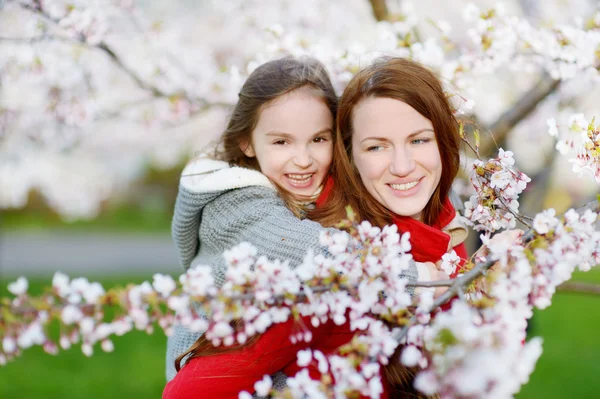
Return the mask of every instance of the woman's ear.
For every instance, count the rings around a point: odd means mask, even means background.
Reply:
[[[255,157],[255,153],[252,146],[251,142],[248,140],[243,140],[241,141],[240,142],[240,148],[243,153],[248,157],[251,158]]]

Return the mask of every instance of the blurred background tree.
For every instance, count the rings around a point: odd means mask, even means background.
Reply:
[[[565,138],[548,135],[547,119],[554,118],[562,132],[570,125],[572,113],[599,116],[600,9],[594,0],[419,1],[399,0],[201,0],[144,1],[126,0],[0,0],[0,203],[3,238],[0,242],[0,264],[5,278],[24,273],[44,277],[59,269],[92,277],[99,276],[108,284],[124,283],[156,270],[179,273],[168,235],[179,172],[188,159],[218,137],[244,78],[261,62],[285,55],[314,55],[326,64],[340,92],[353,73],[381,55],[410,57],[435,69],[446,83],[462,119],[472,121],[467,133],[480,130],[482,157],[491,156],[501,147],[514,152],[519,167],[533,179],[520,204],[525,215],[553,206],[559,212],[588,202],[598,191],[598,184],[578,177],[565,157],[556,156],[555,145]],[[127,337],[116,343],[117,353],[83,361],[79,353],[53,360],[46,354],[30,355],[0,370],[0,397],[84,397],[157,397],[163,385],[164,337]],[[555,298],[555,305],[536,318],[535,333],[546,337],[545,352],[523,397],[588,397],[600,389],[593,376],[599,372],[600,345],[593,339],[599,319],[588,307],[597,305],[597,299],[564,294]],[[456,181],[455,190],[466,199],[470,192],[464,178]],[[597,271],[580,278],[600,280]],[[116,233],[144,233],[145,239]],[[32,381],[30,375],[49,376]]]

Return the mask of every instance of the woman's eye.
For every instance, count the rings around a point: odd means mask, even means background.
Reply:
[[[285,145],[287,142],[284,140],[276,140],[278,141],[274,141],[273,144],[276,145]]]
[[[315,143],[319,143],[326,142],[329,140],[325,137],[318,137],[313,140]]]
[[[382,148],[383,150],[383,146],[370,146],[365,149],[369,152],[376,152],[381,150]]]
[[[420,139],[415,139],[410,142],[413,144],[423,144],[427,143],[431,141],[431,139],[427,138],[418,138]]]

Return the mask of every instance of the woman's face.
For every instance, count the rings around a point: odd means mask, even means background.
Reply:
[[[333,117],[329,109],[321,98],[317,96],[314,88],[303,87],[284,95],[265,107],[261,112],[256,126],[253,132],[250,145],[242,143],[242,148],[247,156],[257,158],[262,173],[291,193],[299,200],[306,200],[313,196],[322,183],[329,170],[332,160],[332,137]]]
[[[406,103],[390,98],[367,98],[359,103],[354,110],[353,121],[352,156],[363,183],[367,190],[374,198],[388,209],[398,215],[411,217],[420,220],[422,212],[439,184],[442,172],[441,159],[432,123]]]

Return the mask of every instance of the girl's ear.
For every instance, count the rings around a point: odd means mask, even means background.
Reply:
[[[240,148],[241,150],[247,157],[252,158],[256,156],[251,143],[249,140],[243,140],[241,141],[240,142]]]

